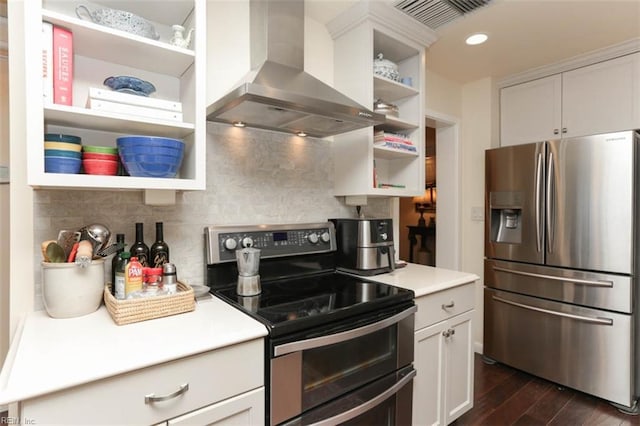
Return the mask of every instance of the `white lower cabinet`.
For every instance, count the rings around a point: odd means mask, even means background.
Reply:
[[[414,381],[413,424],[422,426],[431,425],[447,425],[473,407],[473,379],[474,369],[472,336],[473,332],[474,299],[475,295],[474,282],[418,298],[417,299],[418,311],[416,315],[415,352],[414,364],[418,374]]]
[[[209,425],[224,426],[237,425],[241,426],[260,425],[264,424],[264,408],[265,392],[264,387],[252,391],[220,402],[203,408],[168,421],[166,425]]]
[[[20,402],[21,417],[37,424],[148,424],[202,424],[214,424],[219,421],[223,424],[239,424],[248,425],[264,423],[264,339],[257,339],[107,378]]]

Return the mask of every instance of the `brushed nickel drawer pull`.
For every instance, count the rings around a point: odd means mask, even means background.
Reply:
[[[613,287],[614,285],[613,281],[605,280],[591,280],[575,278],[560,276],[556,276],[545,274],[541,274],[508,269],[502,267],[494,266],[492,270],[499,272],[511,273],[511,274],[557,281],[567,282],[582,285],[592,286],[607,287]]]
[[[577,320],[586,322],[594,324],[599,324],[603,325],[612,326],[613,324],[613,319],[608,318],[596,317],[590,317],[568,313],[561,312],[542,308],[524,304],[508,300],[502,298],[497,296],[492,296],[493,300],[521,308],[538,312],[555,316]]]
[[[455,302],[453,301],[449,302],[451,303],[446,304],[442,304],[441,307],[441,308],[445,310],[453,308],[455,306]]]
[[[180,385],[179,389],[172,393],[164,396],[156,396],[152,393],[145,396],[145,404],[151,404],[155,402],[160,402],[169,400],[187,392],[189,389],[189,383],[184,384]]]

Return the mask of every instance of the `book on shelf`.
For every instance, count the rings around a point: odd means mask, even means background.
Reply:
[[[396,142],[385,141],[381,142],[376,142],[373,144],[377,147],[391,148],[392,149],[403,151],[414,153],[417,153],[417,147],[413,145],[409,145],[401,142]]]
[[[86,107],[92,110],[129,116],[134,116],[144,118],[150,118],[160,120],[183,122],[183,113],[172,111],[120,103],[97,99],[89,98]]]
[[[380,188],[397,188],[402,189],[406,188],[406,185],[400,184],[383,183],[379,183],[377,187]]]
[[[181,113],[182,111],[182,102],[154,98],[119,92],[109,89],[91,87],[89,90],[89,100],[101,100],[125,104],[171,111]]]
[[[57,104],[67,105],[71,106],[73,99],[73,35],[71,31],[65,28],[53,25],[52,37],[53,57],[53,102]]]
[[[413,142],[405,135],[401,134],[391,133],[383,131],[376,131],[374,134],[374,143],[392,142],[401,143],[413,146]]]
[[[43,101],[45,104],[49,104],[53,103],[53,26],[50,22],[42,21],[42,66],[43,88]]]

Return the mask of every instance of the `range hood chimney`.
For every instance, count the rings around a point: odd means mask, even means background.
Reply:
[[[250,51],[251,70],[234,90],[207,107],[207,120],[314,137],[326,137],[382,123],[385,116],[371,111],[304,71],[304,0],[250,0]]]

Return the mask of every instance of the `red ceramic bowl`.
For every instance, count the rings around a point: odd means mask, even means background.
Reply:
[[[82,154],[82,158],[85,159],[105,160],[110,161],[118,161],[119,157],[118,154],[95,153],[93,153],[95,152],[83,152]]]
[[[93,175],[116,175],[118,170],[118,161],[105,160],[89,159],[84,158],[82,161],[85,173]]]

